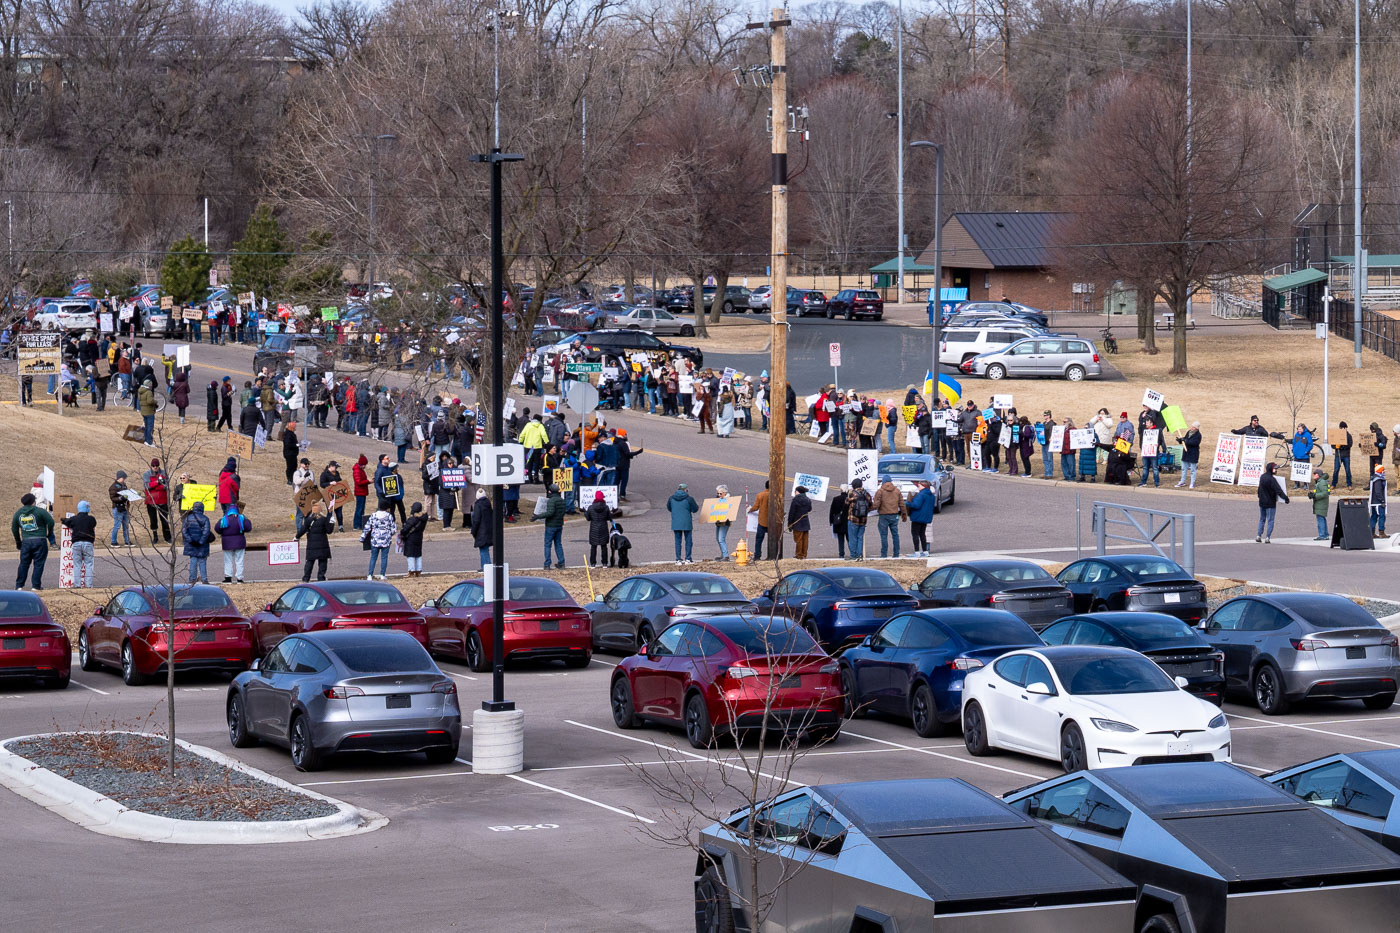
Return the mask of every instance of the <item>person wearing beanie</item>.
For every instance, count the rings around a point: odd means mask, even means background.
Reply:
[[[52,516],[48,511],[37,505],[35,495],[26,492],[21,498],[21,506],[12,517],[12,535],[20,555],[19,565],[15,589],[22,589],[32,564],[33,569],[32,584],[34,590],[42,590],[42,575],[50,545],[54,544],[54,524]]]
[[[214,531],[220,535],[224,569],[223,583],[237,582],[244,583],[244,560],[246,548],[246,536],[252,529],[252,524],[240,511],[235,503],[225,513],[214,525]]]
[[[209,553],[209,546],[213,539],[213,533],[208,519],[204,513],[204,502],[195,500],[190,512],[185,515],[181,528],[181,535],[184,543],[183,554],[190,557],[188,581],[191,585],[197,582],[208,583],[207,568],[207,560]]]
[[[1387,488],[1385,469],[1384,465],[1377,465],[1370,480],[1368,501],[1370,516],[1370,526],[1373,538],[1386,538],[1385,526],[1386,522]]]
[[[856,479],[851,482],[851,489],[847,496],[847,527],[849,559],[856,561],[864,560],[864,539],[868,517],[874,509],[873,499],[865,489],[862,479]]]
[[[490,498],[484,487],[478,487],[470,513],[470,527],[474,544],[479,550],[480,561],[483,572],[490,561],[490,550],[494,542],[493,506]]]
[[[1264,474],[1260,478],[1257,494],[1260,514],[1255,542],[1269,544],[1275,522],[1278,500],[1282,499],[1287,504],[1290,500],[1276,474],[1277,465],[1273,462],[1266,463]]]
[[[129,501],[124,494],[128,489],[126,471],[118,470],[115,475],[115,479],[108,490],[113,522],[110,545],[116,547],[118,530],[123,531],[124,545],[128,547],[132,546],[129,511]]]
[[[61,523],[71,531],[74,563],[74,585],[83,588],[91,588],[93,584],[94,553],[96,526],[96,519],[91,515],[90,504],[86,499],[77,504],[77,514],[62,518]]]
[[[352,492],[356,500],[356,504],[351,527],[356,530],[362,529],[365,519],[365,506],[370,484],[369,477],[365,469],[369,461],[365,454],[360,454],[352,469]]]
[[[544,541],[544,569],[551,569],[551,544],[560,569],[565,569],[565,561],[562,545],[562,528],[567,508],[557,485],[551,483],[546,486],[547,494],[544,510],[532,516],[531,521],[542,520],[545,526]]]
[[[223,513],[227,513],[240,500],[241,478],[237,471],[237,461],[235,457],[229,456],[219,476],[217,487],[217,500]]]
[[[232,416],[233,384],[229,376],[223,376],[219,388],[220,415],[214,430],[221,428],[228,430],[235,430]]]
[[[606,563],[611,520],[614,514],[607,504],[603,492],[596,491],[593,499],[585,511],[585,517],[588,523],[589,563],[594,568]]]

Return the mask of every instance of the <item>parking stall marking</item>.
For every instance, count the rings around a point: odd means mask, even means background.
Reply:
[[[695,760],[711,762],[720,766],[744,770],[744,766],[729,760],[702,755],[698,753],[638,737],[630,736],[571,720],[564,720],[568,724],[617,738],[651,746],[661,752],[668,752],[684,756]],[[786,778],[765,772],[758,772],[763,777],[797,787],[805,786],[804,782]]]
[[[469,681],[476,681],[480,678],[451,671],[444,670],[443,673],[446,673],[448,676]]]
[[[70,679],[70,683],[79,687],[104,696],[110,696],[111,694],[107,691],[101,690],[83,683],[77,680]]]
[[[564,796],[653,826],[656,821],[642,816],[629,810],[617,807],[554,787],[530,780],[515,774],[509,774],[503,776],[511,779],[537,788]]]
[[[970,757],[965,758],[895,742],[861,734],[846,731],[842,733],[908,751],[916,752],[964,764],[972,765],[1035,780],[1043,780],[1045,776],[1016,770],[986,763]]]
[[[1329,730],[1316,728],[1301,724],[1285,722],[1274,722],[1237,714],[1225,714],[1231,718],[1272,726],[1297,730],[1379,745],[1391,748],[1400,748],[1400,744]]]

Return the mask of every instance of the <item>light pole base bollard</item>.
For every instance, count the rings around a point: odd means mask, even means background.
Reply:
[[[479,774],[513,774],[523,770],[524,745],[524,711],[517,709],[496,712],[479,709],[474,711],[472,721],[472,771]]]

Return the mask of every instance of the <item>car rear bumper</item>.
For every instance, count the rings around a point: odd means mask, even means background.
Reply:
[[[538,659],[542,660],[587,657],[592,649],[592,638],[589,632],[578,633],[570,631],[542,633],[523,635],[508,635],[505,639],[506,658],[510,660]]]
[[[417,720],[396,720],[388,722],[320,723],[314,730],[316,747],[339,752],[411,753],[459,745],[461,733],[460,715],[445,715],[437,718]]]
[[[66,675],[71,670],[71,649],[66,638],[55,638],[49,647],[30,647],[0,651],[0,678],[28,678],[35,677],[46,678]],[[31,642],[35,636],[28,636]]]
[[[1284,674],[1286,692],[1291,696],[1306,698],[1358,699],[1397,692],[1397,670],[1393,667],[1388,666],[1362,670],[1290,672]]]
[[[1208,612],[1208,605],[1204,602],[1160,603],[1155,600],[1151,605],[1144,605],[1133,599],[1128,599],[1125,604],[1125,610],[1130,611],[1155,612],[1173,616],[1190,624],[1198,623]]]
[[[730,731],[749,731],[763,727],[766,718],[768,728],[780,730],[787,733],[839,726],[841,719],[838,701],[832,700],[829,708],[820,706],[767,710],[759,709],[739,713],[729,725]]]
[[[185,645],[177,644],[175,655],[175,671],[218,671],[236,673],[249,669],[253,656],[251,640],[227,641],[216,640],[209,642],[191,642]],[[133,659],[138,672],[147,676],[165,672],[168,655],[163,644],[148,647],[133,639]]]

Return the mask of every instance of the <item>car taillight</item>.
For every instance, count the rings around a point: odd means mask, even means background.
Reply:
[[[355,619],[348,617],[332,617],[327,624],[329,628],[334,628],[346,625],[351,625],[355,623]]]
[[[840,600],[833,603],[832,608],[837,611],[851,610],[857,608],[858,604],[851,601]]]
[[[352,686],[325,686],[323,689],[323,695],[328,699],[346,699],[353,696],[365,696],[364,691],[360,688]]]
[[[451,681],[444,681],[433,684],[430,692],[441,694],[450,695],[454,695],[458,692],[455,683]]]
[[[839,665],[834,661],[823,664],[819,669],[819,673],[826,674],[835,674],[839,673]]]
[[[1394,634],[1388,634],[1382,637],[1382,644],[1391,647],[1400,647],[1400,637]]]
[[[994,605],[1006,601],[1009,597],[1002,594],[994,594],[989,599],[989,603]]]
[[[1095,363],[1099,363],[1100,361],[1098,354],[1096,352],[1092,354],[1092,361]]]
[[[1302,638],[1290,638],[1290,643],[1296,651],[1313,651],[1330,647],[1326,641],[1311,637],[1304,637]]]
[[[1147,591],[1141,587],[1129,587],[1124,591],[1124,595],[1130,597],[1139,596]]]
[[[984,662],[975,658],[956,658],[948,661],[948,666],[952,669],[964,671],[969,671],[978,669],[984,667]]]
[[[759,672],[752,667],[735,665],[726,668],[722,673],[732,679],[740,679],[759,676]]]

